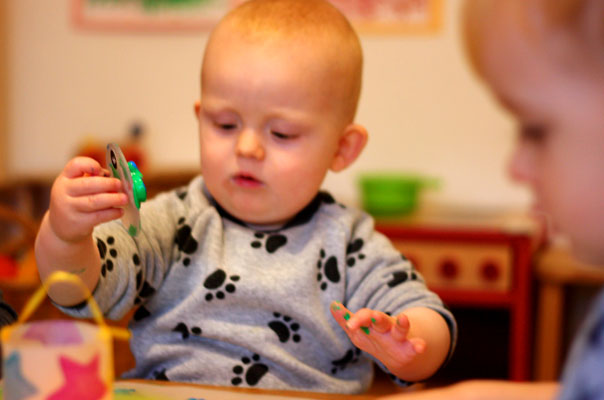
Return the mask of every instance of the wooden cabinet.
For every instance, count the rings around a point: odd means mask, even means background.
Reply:
[[[517,232],[491,227],[465,227],[461,225],[454,227],[433,225],[378,224],[377,229],[384,233],[403,254],[412,261],[418,270],[424,277],[429,288],[436,292],[456,316],[458,310],[482,310],[479,320],[467,324],[458,319],[459,331],[458,347],[450,364],[456,361],[467,364],[479,359],[480,353],[493,354],[497,349],[505,348],[503,363],[508,367],[503,369],[505,376],[466,376],[462,378],[506,378],[518,381],[525,381],[531,379],[531,367],[530,362],[532,338],[531,310],[532,306],[531,265],[533,238],[529,232]],[[492,315],[506,313],[504,324],[493,334],[488,325],[492,325],[488,320]],[[494,357],[484,362],[488,367],[499,362]],[[479,342],[484,340],[484,351],[479,350]]]

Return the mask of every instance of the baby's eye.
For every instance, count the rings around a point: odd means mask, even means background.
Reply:
[[[234,123],[222,123],[216,122],[215,125],[217,128],[222,130],[227,131],[236,129],[237,125]]]
[[[523,140],[534,143],[540,143],[544,141],[547,135],[548,130],[546,126],[541,124],[525,124],[521,125],[519,131],[520,139]]]
[[[282,140],[286,140],[291,139],[295,137],[294,135],[284,133],[277,131],[271,131],[271,134],[275,137]]]

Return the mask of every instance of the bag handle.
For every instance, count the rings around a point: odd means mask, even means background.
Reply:
[[[93,318],[102,329],[107,329],[115,339],[128,340],[131,335],[129,330],[124,328],[109,326],[105,323],[102,313],[98,305],[91,292],[77,275],[63,271],[55,271],[47,278],[31,297],[25,305],[17,320],[16,324],[24,324],[44,300],[50,286],[58,282],[66,282],[75,284],[80,287],[86,296],[88,305],[92,314]]]

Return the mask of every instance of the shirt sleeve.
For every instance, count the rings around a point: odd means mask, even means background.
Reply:
[[[390,315],[395,316],[407,309],[415,307],[427,307],[439,313],[445,320],[448,326],[451,337],[451,344],[447,359],[451,357],[457,338],[457,326],[454,316],[444,304],[437,294],[428,289],[422,276],[405,256],[395,248],[386,236],[375,230],[373,218],[362,212],[353,225],[351,232],[351,239],[346,251],[347,264],[355,263],[353,267],[347,269],[348,273],[348,281],[346,297],[347,307],[354,312],[364,307],[384,312]],[[404,385],[409,383],[394,379],[397,383]],[[377,364],[383,369],[388,372],[382,364],[376,360]]]
[[[111,319],[120,319],[134,307],[144,303],[155,294],[156,290],[161,284],[174,258],[178,253],[176,249],[184,244],[179,243],[177,235],[180,229],[185,229],[184,216],[189,212],[186,200],[182,198],[182,189],[164,193],[141,205],[140,213],[142,229],[136,237],[130,236],[121,221],[117,220],[102,224],[95,228],[93,234],[101,259],[101,275],[92,295],[105,317]],[[69,315],[80,317],[88,317],[92,316],[86,300],[79,305],[59,308]]]

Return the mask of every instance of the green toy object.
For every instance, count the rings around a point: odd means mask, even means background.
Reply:
[[[127,162],[121,150],[117,144],[113,143],[107,144],[106,159],[107,165],[111,171],[113,177],[121,179],[124,191],[128,196],[129,201],[121,220],[131,236],[136,236],[141,229],[140,214],[139,210],[142,202],[146,201],[147,197],[146,188],[143,181],[143,176],[133,161]]]

